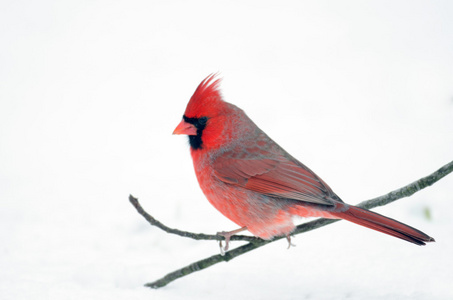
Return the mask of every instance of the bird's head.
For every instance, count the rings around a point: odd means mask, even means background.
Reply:
[[[233,105],[224,101],[219,90],[219,86],[221,79],[216,78],[216,74],[211,74],[201,82],[190,99],[183,116],[182,120],[172,134],[181,134],[188,135],[190,144],[192,150],[218,148],[228,142],[234,134],[232,123],[242,111]]]

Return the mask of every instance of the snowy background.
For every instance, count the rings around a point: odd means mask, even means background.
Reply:
[[[287,250],[284,240],[184,278],[156,291],[142,285],[199,259],[218,253],[217,243],[176,237],[149,226],[128,202],[128,194],[138,197],[146,210],[167,225],[189,231],[210,233],[237,228],[207,203],[195,179],[186,138],[172,135],[196,86],[211,72],[221,71],[224,99],[241,107],[273,139],[320,175],[342,199],[352,204],[386,193],[431,173],[453,159],[453,1],[280,1],[164,1],[40,1],[2,0],[0,10],[0,299],[358,299],[453,299],[453,259],[453,174],[412,197],[375,210],[418,228],[434,237],[438,241],[423,248],[343,221],[294,238],[297,247]]]

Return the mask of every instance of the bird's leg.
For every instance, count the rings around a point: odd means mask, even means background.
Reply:
[[[248,228],[246,227],[245,226],[238,229],[232,231],[226,232],[227,231],[217,232],[217,235],[223,236],[225,239],[225,247],[223,247],[222,242],[222,240],[219,241],[219,244],[222,257],[229,248],[229,243],[231,236],[235,235],[235,234],[245,230]]]
[[[286,238],[288,242],[288,248],[286,249],[290,249],[291,246],[295,247],[296,245],[291,243],[291,236],[288,234],[286,237]]]

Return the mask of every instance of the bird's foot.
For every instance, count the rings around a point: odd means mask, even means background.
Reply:
[[[291,242],[291,236],[289,235],[287,235],[286,238],[288,242],[288,248],[286,249],[290,249],[292,247],[296,247],[296,245],[292,243]]]
[[[224,256],[226,251],[230,248],[229,247],[230,238],[237,233],[243,231],[247,229],[246,227],[241,227],[239,229],[227,232],[226,231],[218,232],[217,231],[217,235],[222,236],[225,238],[225,247],[223,247],[223,244],[221,239],[219,242],[220,252],[222,256]]]

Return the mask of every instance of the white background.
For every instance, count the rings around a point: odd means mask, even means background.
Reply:
[[[186,137],[171,135],[198,83],[210,73],[220,71],[223,78],[222,91],[226,100],[240,106],[273,139],[321,176],[344,201],[353,204],[386,193],[432,172],[453,159],[453,1],[227,1],[37,1],[3,0],[0,4],[0,299],[289,299],[453,299],[453,225],[451,207],[453,191],[453,175],[411,197],[376,210],[418,228],[433,236],[438,241],[423,248],[343,221],[294,238],[297,247],[287,250],[284,240],[181,279],[160,290],[145,289],[142,285],[199,259],[218,253],[217,242],[195,241],[173,236],[149,226],[128,202],[129,192],[138,198],[149,213],[171,227],[208,233],[237,228],[213,208],[202,195],[195,178]]]

